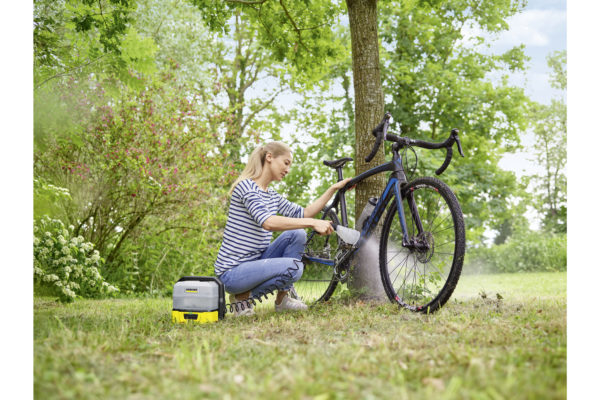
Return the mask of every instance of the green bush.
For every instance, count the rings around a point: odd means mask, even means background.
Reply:
[[[99,297],[119,290],[105,281],[99,273],[103,260],[91,242],[85,242],[82,236],[72,237],[73,226],[66,228],[62,221],[45,216],[34,222],[34,280],[37,286],[53,295],[57,295],[62,302],[72,302],[77,296],[86,297]]]
[[[566,271],[567,247],[567,239],[565,234],[552,234],[541,232],[526,232],[512,237],[504,244],[472,249],[467,251],[465,271],[486,272],[543,272]]]

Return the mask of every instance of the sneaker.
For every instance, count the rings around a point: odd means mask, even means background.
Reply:
[[[234,305],[233,307],[233,316],[236,317],[247,316],[251,316],[255,314],[255,312],[252,304],[244,302],[244,308],[242,311],[241,307],[241,303],[240,306],[239,304],[237,310]],[[234,293],[229,295],[229,300],[230,304],[233,304],[239,301],[236,299]]]
[[[282,300],[280,304],[275,304],[275,312],[292,311],[302,311],[308,309],[307,305],[300,300],[291,298],[288,294]]]

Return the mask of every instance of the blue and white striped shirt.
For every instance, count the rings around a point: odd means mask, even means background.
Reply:
[[[251,179],[246,179],[237,184],[231,196],[227,222],[224,233],[224,237],[214,267],[215,273],[218,277],[227,270],[235,267],[241,263],[258,259],[271,242],[272,232],[262,229],[262,224],[271,216],[278,214],[293,218],[304,218],[304,208],[289,201],[272,189],[265,192]]]

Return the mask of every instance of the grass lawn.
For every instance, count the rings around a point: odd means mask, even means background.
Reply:
[[[440,312],[429,316],[410,313],[388,304],[359,303],[340,300],[317,306],[304,313],[282,315],[273,313],[272,304],[259,306],[257,316],[237,319],[230,318],[215,324],[174,326],[170,321],[171,298],[146,299],[80,300],[68,305],[61,305],[50,298],[36,297],[34,301],[34,394],[38,399],[234,399],[371,399],[566,399],[566,273],[519,274],[463,276],[452,299]]]

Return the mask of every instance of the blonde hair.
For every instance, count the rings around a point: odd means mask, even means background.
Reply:
[[[255,179],[261,176],[267,153],[271,153],[272,157],[275,158],[287,153],[291,153],[291,150],[289,146],[283,142],[275,141],[276,142],[271,142],[263,146],[259,146],[254,149],[250,155],[246,166],[240,175],[232,185],[228,194],[230,196],[239,182],[246,179]]]

